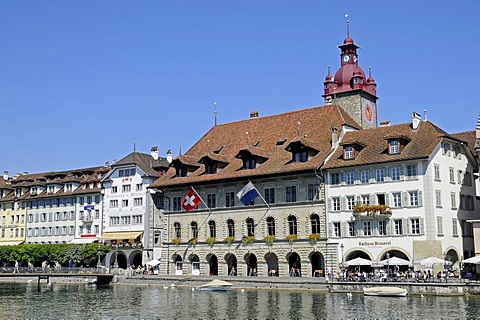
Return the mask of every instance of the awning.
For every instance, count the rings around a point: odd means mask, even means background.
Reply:
[[[152,260],[146,263],[148,266],[152,266],[152,267],[157,265],[160,264],[160,260],[156,259]]]
[[[117,240],[121,241],[124,240],[135,239],[143,234],[143,232],[139,231],[132,231],[128,232],[112,232],[104,233],[100,238],[100,240]]]
[[[99,240],[95,237],[90,237],[88,238],[78,238],[74,239],[68,243],[72,244],[85,244],[94,243],[92,242]]]
[[[0,246],[11,246],[18,245],[24,242],[25,241],[11,241],[9,242],[0,242]]]

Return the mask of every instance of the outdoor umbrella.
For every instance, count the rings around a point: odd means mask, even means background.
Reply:
[[[349,266],[362,266],[360,265],[367,266],[371,266],[373,261],[369,260],[359,257],[358,257],[351,260],[346,261],[346,265]]]
[[[477,256],[473,257],[463,260],[463,263],[480,264],[480,256]]]
[[[383,260],[379,262],[382,265],[388,265],[392,266],[405,265],[410,265],[411,263],[410,261],[396,257],[391,257],[391,258]]]
[[[431,256],[432,257],[425,258],[417,261],[414,263],[420,265],[424,266],[441,265],[451,265],[452,263],[452,262]]]

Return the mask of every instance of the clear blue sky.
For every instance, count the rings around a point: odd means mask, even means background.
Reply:
[[[334,73],[339,66],[339,46],[346,36],[345,13],[351,22],[351,36],[361,48],[359,62],[366,73],[370,65],[377,83],[379,120],[390,120],[394,123],[408,122],[412,111],[422,114],[427,108],[429,120],[451,133],[474,130],[480,110],[478,99],[480,71],[480,1],[394,1],[246,0],[238,1],[216,0],[136,0],[69,1],[61,0],[36,1],[0,0],[0,173],[35,172],[54,171],[102,165],[108,160],[120,159],[132,151],[135,138],[137,151],[149,153],[151,147],[158,144],[162,157],[169,148],[177,157],[180,147],[185,152],[214,124],[213,103],[217,102],[219,123],[248,119],[250,111],[258,110],[262,116],[322,105],[323,83],[329,63]]]

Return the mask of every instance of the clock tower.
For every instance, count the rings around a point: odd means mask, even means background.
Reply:
[[[378,98],[376,95],[376,84],[371,74],[371,68],[369,68],[369,76],[367,79],[364,72],[358,63],[358,55],[357,50],[359,48],[349,34],[349,23],[347,20],[347,36],[342,45],[338,46],[340,49],[340,67],[333,77],[330,73],[330,65],[324,83],[324,94],[325,104],[336,104],[340,106],[363,128],[372,128],[377,127],[377,107],[376,102]]]

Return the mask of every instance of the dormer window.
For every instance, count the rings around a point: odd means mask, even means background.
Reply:
[[[210,162],[205,163],[205,172],[208,174],[215,174],[217,171],[217,163],[213,161],[208,161]]]
[[[302,151],[292,152],[292,162],[306,162],[308,159],[308,154],[306,150],[300,150]]]
[[[186,166],[182,165],[181,165],[176,168],[176,177],[186,177],[187,175],[187,170]]]
[[[38,194],[38,188],[36,187],[32,187],[31,190],[31,195],[33,196]]]
[[[256,159],[254,158],[250,158],[252,159],[244,159],[243,162],[243,169],[255,169],[256,167]]]
[[[396,154],[400,153],[400,144],[398,140],[391,140],[389,143],[389,154]]]
[[[354,159],[354,150],[353,146],[346,146],[344,149],[344,158],[347,159]]]
[[[16,197],[20,197],[22,194],[22,189],[21,188],[17,188],[16,191]]]
[[[73,188],[72,184],[66,184],[65,187],[65,191],[68,192],[72,192]]]
[[[48,186],[48,194],[54,194],[55,191],[55,187],[53,186]]]

